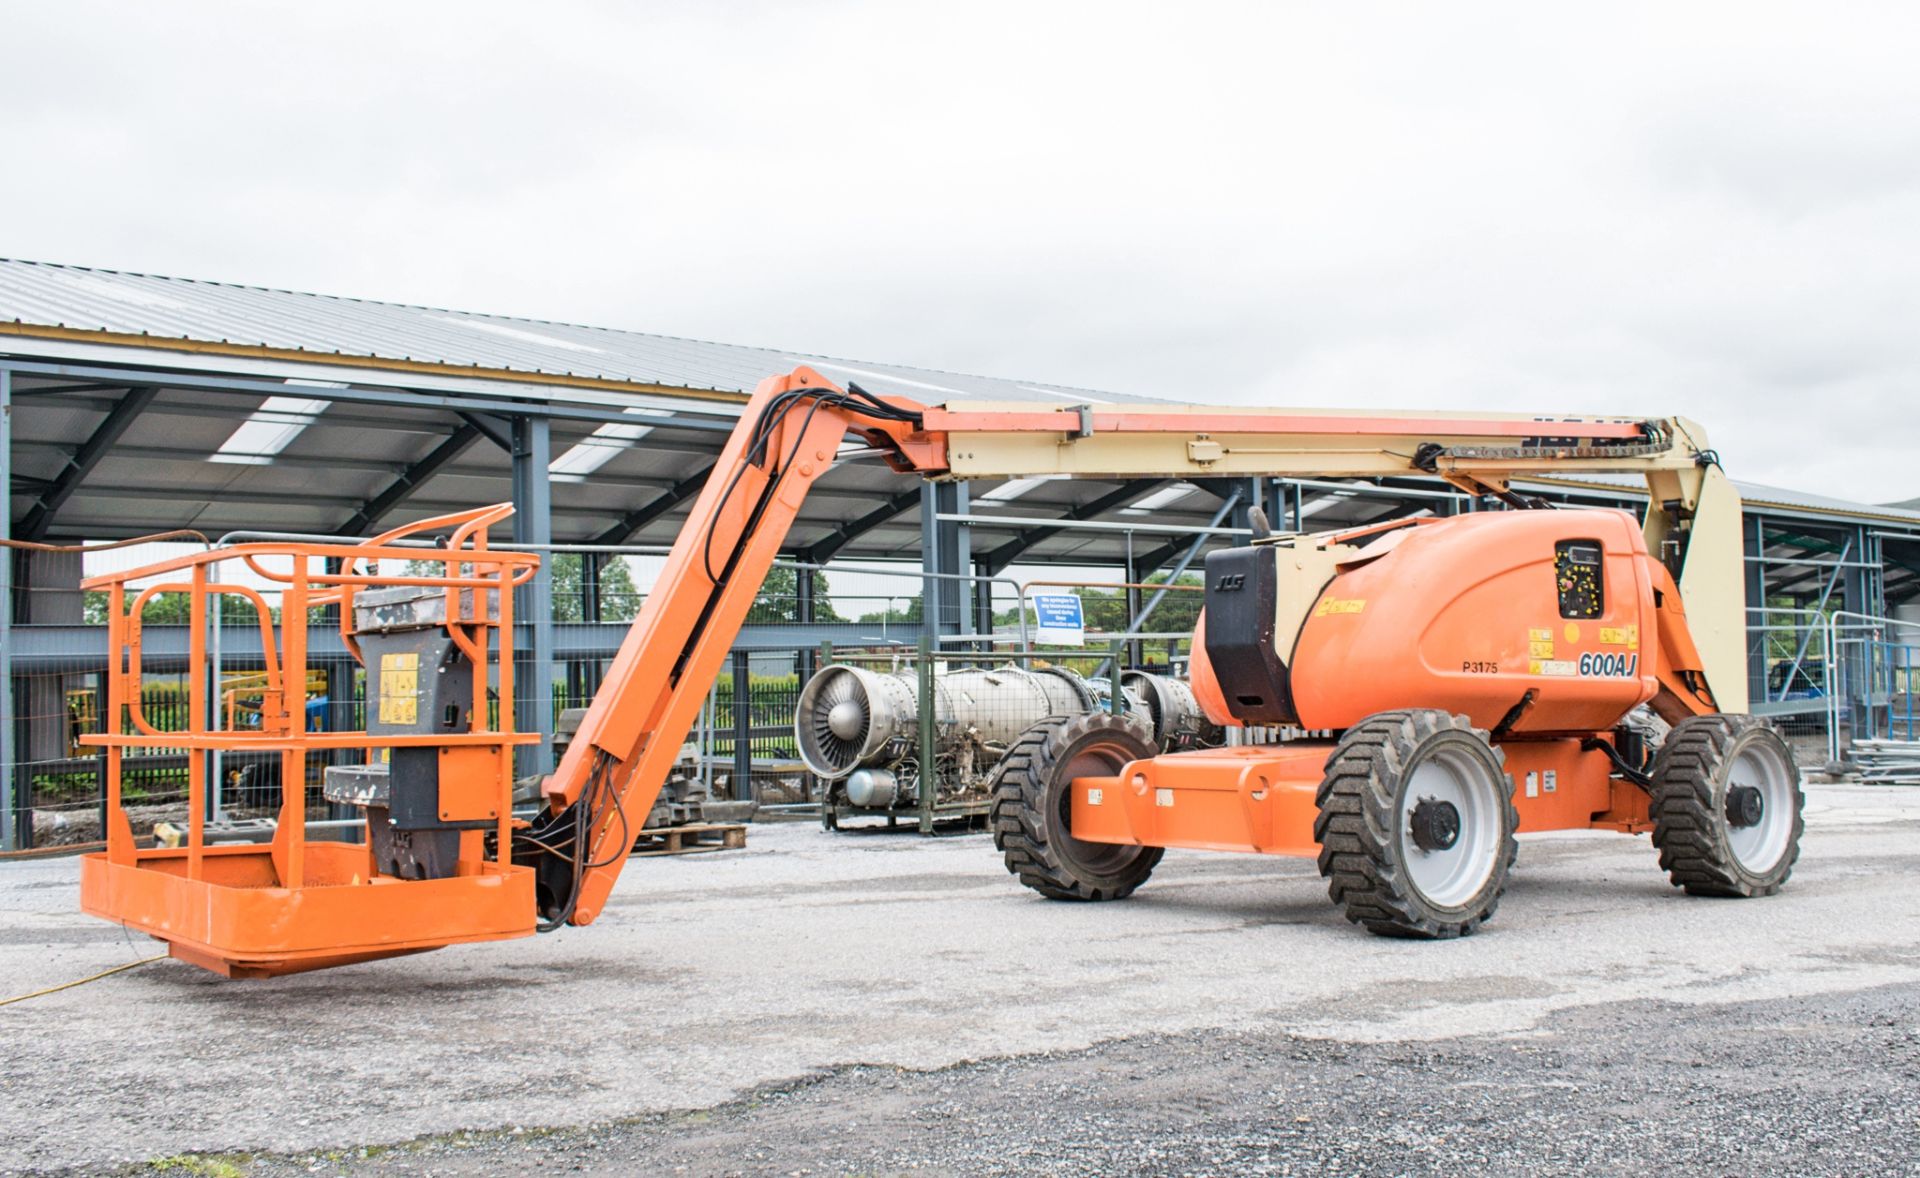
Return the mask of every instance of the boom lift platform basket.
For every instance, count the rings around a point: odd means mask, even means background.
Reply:
[[[231,977],[263,977],[427,950],[455,943],[529,935],[535,930],[533,871],[510,863],[513,749],[542,737],[513,732],[512,590],[532,577],[538,556],[488,549],[486,528],[512,514],[504,504],[427,520],[358,544],[264,543],[217,549],[85,580],[82,588],[107,595],[110,664],[107,685],[108,731],[82,740],[107,749],[107,850],[82,858],[82,909],[166,941],[172,956]],[[388,750],[395,765],[430,757],[438,781],[438,821],[460,827],[432,851],[394,852],[409,843],[404,813],[371,809],[366,845],[306,841],[306,790],[310,757],[339,749],[366,750],[369,768],[384,768],[378,750]],[[271,844],[206,845],[208,763],[215,750],[279,754],[282,791],[277,829]],[[307,732],[303,712],[311,619],[324,607],[335,607],[346,648],[368,668],[369,732]],[[207,625],[213,601],[221,595],[248,603],[258,618],[265,667],[258,727],[218,728]],[[188,820],[184,846],[138,849],[120,792],[120,760],[130,746],[188,753]],[[157,729],[142,712],[142,611],[160,593],[189,597],[188,725],[173,731]],[[422,631],[444,637],[451,654],[435,663],[416,649],[375,651],[375,639],[412,636],[399,644],[420,647]],[[223,564],[280,593],[277,623],[265,595],[245,582],[218,580]],[[382,560],[438,564],[438,575],[380,575]],[[408,534],[452,532],[444,550],[398,545]],[[443,853],[440,870],[421,872],[416,859]],[[416,625],[392,625],[398,599]]]

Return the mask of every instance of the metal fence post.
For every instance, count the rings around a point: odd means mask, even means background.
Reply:
[[[1109,680],[1110,690],[1109,711],[1115,715],[1123,715],[1126,711],[1124,694],[1122,684],[1122,661],[1126,643],[1124,639],[1112,639],[1109,644]]]
[[[918,728],[919,764],[918,780],[919,828],[922,834],[932,834],[934,827],[934,812],[937,789],[936,756],[936,726],[938,710],[935,704],[934,646],[931,634],[923,630],[918,641],[918,666],[917,673],[920,715]]]

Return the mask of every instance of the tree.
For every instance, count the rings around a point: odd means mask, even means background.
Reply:
[[[142,610],[142,622],[146,625],[186,625],[190,623],[191,598],[187,593],[159,593],[148,599]],[[257,615],[251,603],[238,595],[226,595],[220,606],[223,626],[257,626]],[[88,591],[83,598],[83,622],[94,625],[105,625],[108,621],[109,597],[106,592]],[[128,604],[138,594],[129,589]],[[270,606],[272,615],[277,623],[277,609]]]
[[[546,558],[552,587],[552,620],[563,623],[584,621],[584,554],[556,553]],[[615,556],[604,561],[599,572],[598,594],[601,619],[607,621],[629,621],[636,617],[642,598],[625,559]],[[406,566],[406,576],[443,576],[443,562],[432,560],[410,560]]]
[[[632,577],[631,569],[624,557],[612,556],[600,565],[598,580],[598,594],[601,619],[605,621],[631,621],[637,614],[642,598]],[[584,620],[583,590],[585,574],[585,555],[562,553],[552,556],[550,566],[553,588],[553,614],[555,622],[578,622]]]
[[[860,624],[919,623],[924,617],[922,596],[918,593],[900,600],[898,605],[890,601],[884,609],[864,612],[856,620]]]
[[[800,620],[798,593],[800,571],[789,567],[777,566],[770,570],[762,584],[748,618],[750,623],[767,624],[796,623]],[[818,622],[844,622],[832,604],[827,578],[823,570],[810,570],[813,604],[813,621]]]

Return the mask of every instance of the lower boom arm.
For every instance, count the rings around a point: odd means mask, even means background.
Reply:
[[[585,925],[597,917],[722,665],[811,486],[829,467],[849,430],[886,449],[898,468],[936,456],[915,434],[921,426],[921,407],[909,401],[874,397],[856,388],[840,389],[805,368],[760,383],[676,540],[654,591],[648,595],[559,766],[543,786],[548,808],[516,841],[515,859],[537,869],[544,931],[566,923]]]

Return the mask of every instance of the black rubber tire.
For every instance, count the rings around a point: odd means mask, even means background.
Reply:
[[[1318,793],[1314,837],[1321,846],[1317,861],[1334,903],[1342,907],[1347,919],[1379,935],[1441,940],[1471,934],[1493,916],[1516,855],[1518,818],[1502,753],[1464,717],[1437,710],[1408,710],[1375,714],[1347,731],[1331,754]],[[1416,765],[1449,746],[1479,762],[1501,782],[1493,866],[1485,884],[1463,904],[1444,908],[1431,902],[1418,890],[1405,866],[1407,834],[1399,829],[1403,798]]]
[[[1100,774],[1117,774],[1125,762],[1152,757],[1157,751],[1141,724],[1132,717],[1098,712],[1045,718],[1027,730],[1000,759],[993,773],[990,818],[996,848],[1002,852],[1007,869],[1032,890],[1056,900],[1095,901],[1123,899],[1146,881],[1164,853],[1163,848],[1088,843],[1073,839],[1068,830],[1072,779],[1088,775],[1088,761],[1097,762]]]
[[[1652,771],[1652,841],[1659,854],[1659,863],[1674,885],[1692,895],[1742,898],[1775,894],[1787,880],[1798,857],[1804,826],[1804,794],[1790,745],[1770,726],[1746,716],[1708,715],[1688,718],[1674,727],[1656,758]],[[1786,764],[1794,813],[1784,850],[1766,870],[1756,871],[1741,862],[1730,845],[1726,800],[1734,764],[1742,751],[1755,744],[1769,744]]]

